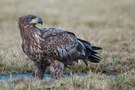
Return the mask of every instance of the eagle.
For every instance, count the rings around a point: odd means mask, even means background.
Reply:
[[[73,65],[73,62],[77,62],[79,60],[83,60],[86,65],[88,65],[88,63],[86,62],[90,61],[95,63],[99,63],[101,60],[101,58],[99,56],[97,51],[103,48],[95,46],[92,45],[92,44],[85,40],[83,40],[77,37],[76,36],[74,33],[67,31],[55,28],[44,28],[42,29],[37,27],[36,25],[39,24],[43,24],[43,23],[42,19],[34,15],[24,15],[26,16],[19,17],[18,26],[20,30],[20,33],[22,41],[22,47],[23,51],[27,56],[30,59],[34,62],[36,68],[35,73],[35,77],[39,79],[43,79],[45,71],[48,65],[49,67],[50,65],[50,70],[51,76],[53,79],[57,79],[61,77],[63,77],[64,68],[70,65]]]

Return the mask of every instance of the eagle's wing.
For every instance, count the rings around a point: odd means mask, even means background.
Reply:
[[[43,33],[42,35],[43,41],[42,39],[41,45],[42,49],[44,52],[48,57],[52,57],[58,60],[62,61],[66,63],[70,63],[71,59],[73,62],[73,60],[77,60],[78,58],[81,54],[84,55],[84,46],[78,42],[77,38],[76,38],[74,33],[70,32],[57,29],[53,28],[49,28],[49,29],[42,30],[42,34]],[[44,31],[44,34],[43,32]]]
[[[83,60],[87,65],[87,61],[98,62],[100,61],[100,59],[96,54],[98,53],[94,50],[98,50],[101,48],[93,46],[87,41],[77,38],[76,37],[74,33],[70,32],[57,29],[53,28],[50,28],[42,31],[45,32],[42,35],[43,41],[42,39],[41,45],[42,49],[47,56],[49,57],[53,57],[53,58],[61,61],[65,63],[63,64],[69,64],[73,62],[71,61],[77,61],[79,59],[83,59]]]

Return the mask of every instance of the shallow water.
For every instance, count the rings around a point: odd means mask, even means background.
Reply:
[[[9,74],[5,75],[0,75],[0,81],[1,81],[5,80],[3,81],[8,80],[12,80],[10,79],[15,80],[21,78],[32,78],[33,77],[32,74]],[[80,74],[64,74],[64,77],[68,77],[77,76],[83,76],[83,77],[87,75],[84,73]],[[45,80],[51,80],[51,78],[50,74],[45,74],[44,77]]]

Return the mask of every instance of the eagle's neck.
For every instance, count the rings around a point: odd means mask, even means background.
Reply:
[[[25,40],[34,38],[33,39],[35,38],[35,34],[37,36],[41,36],[40,35],[39,27],[38,29],[36,26],[32,25],[27,25],[25,26],[21,25],[19,26],[20,30],[21,37],[24,41],[25,38]]]

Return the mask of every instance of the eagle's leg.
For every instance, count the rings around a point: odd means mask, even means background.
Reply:
[[[34,64],[36,64],[36,66],[35,77],[39,79],[43,79],[46,68],[46,65],[43,63],[39,62]]]
[[[63,77],[64,64],[61,62],[56,60],[52,62],[50,66],[51,75],[52,79],[57,79],[61,77]]]

